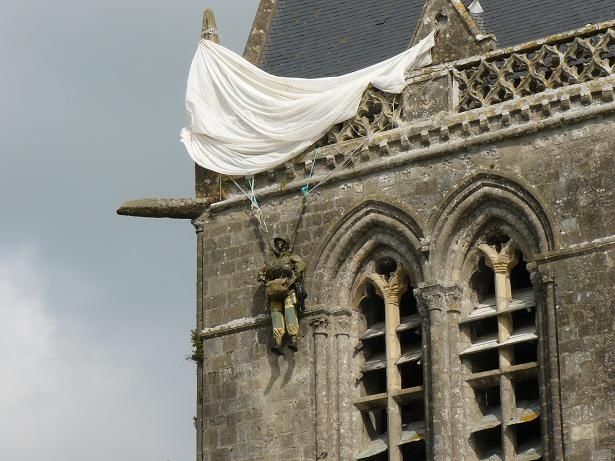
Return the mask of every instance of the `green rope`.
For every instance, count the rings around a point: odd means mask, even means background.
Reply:
[[[311,179],[313,175],[314,169],[316,162],[318,151],[319,150],[315,149],[314,157],[312,161],[312,163],[308,177],[305,185],[301,188],[301,192],[303,193],[304,197],[307,197],[309,193],[309,187]]]

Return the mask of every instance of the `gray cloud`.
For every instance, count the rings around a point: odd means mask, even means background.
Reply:
[[[193,188],[193,167],[177,138],[184,121],[183,96],[188,67],[198,39],[203,4],[192,0],[177,1],[59,0],[23,0],[4,7],[0,20],[0,56],[4,67],[0,77],[0,208],[3,213],[0,237],[0,323],[11,326],[11,334],[2,340],[0,362],[2,376],[11,376],[4,383],[0,412],[0,459],[27,461],[40,457],[52,461],[109,460],[191,460],[194,455],[194,370],[184,359],[189,347],[188,333],[194,322],[194,232],[188,222],[158,221],[117,217],[113,211],[125,200],[147,196],[191,196]],[[211,1],[207,4],[215,10],[223,43],[237,52],[242,52],[258,0]]]

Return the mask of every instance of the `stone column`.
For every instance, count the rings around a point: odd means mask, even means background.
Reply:
[[[203,240],[204,222],[202,219],[196,219],[191,222],[195,228],[197,243],[197,261],[196,292],[196,329],[199,333],[203,330],[204,326],[203,320],[204,316],[204,291],[205,281],[203,280],[204,258]],[[197,388],[196,411],[195,421],[196,437],[196,461],[204,461],[203,446],[203,421],[204,417],[203,406],[204,380],[204,370],[202,362],[198,362],[196,371],[197,379]]]
[[[427,364],[430,378],[429,383],[428,403],[431,407],[431,434],[432,456],[434,461],[441,461],[450,460],[451,452],[450,395],[450,379],[448,341],[448,326],[446,298],[447,287],[440,284],[433,284],[421,283],[414,292],[418,302],[423,310],[427,314],[429,335],[428,339],[429,359]]]
[[[541,418],[543,439],[543,446],[548,447],[554,460],[564,459],[563,447],[562,423],[560,410],[561,406],[561,389],[559,379],[559,365],[557,311],[555,291],[555,277],[551,270],[540,269],[532,271],[531,278],[535,294],[537,321],[537,330],[539,334],[539,353],[538,360],[540,365],[541,391],[541,413],[547,417]]]
[[[464,405],[463,380],[458,346],[460,339],[459,323],[463,296],[463,289],[461,285],[452,283],[447,283],[443,288],[447,310],[448,320],[448,344],[449,362],[450,392],[451,398],[450,402],[451,434],[451,453],[456,453],[459,461],[463,460],[463,454],[466,450],[467,440],[464,436],[464,415],[465,409]]]
[[[331,429],[329,426],[329,408],[328,354],[327,346],[328,340],[328,327],[329,321],[327,317],[322,316],[310,319],[310,324],[313,330],[314,344],[315,396],[315,435],[316,459],[320,460],[328,458],[329,452],[329,432]]]
[[[351,383],[352,377],[350,364],[351,360],[350,329],[351,322],[350,313],[338,316],[336,323],[337,375],[337,398],[338,456],[339,461],[351,461],[353,449],[351,431],[352,417],[351,413],[352,409],[351,395],[352,391]]]
[[[510,281],[510,271],[517,263],[515,255],[515,246],[511,240],[499,250],[493,245],[481,244],[477,247],[486,255],[486,263],[494,270],[495,280],[496,308],[498,312],[504,311],[509,305],[512,299]],[[514,411],[516,407],[514,388],[511,378],[503,373],[500,374],[500,397],[503,422],[510,421],[514,416]],[[513,430],[502,424],[502,442],[503,460],[508,461],[513,460],[515,456],[515,443]],[[502,343],[510,337],[513,328],[511,315],[498,315],[498,343]],[[499,357],[500,372],[510,369],[514,362],[513,352],[511,348],[500,348]]]
[[[399,263],[397,270],[390,278],[375,273],[368,275],[381,293],[385,302],[385,329],[386,359],[386,372],[388,397],[387,406],[387,417],[389,461],[401,461],[401,451],[398,447],[402,432],[401,413],[398,403],[393,399],[393,394],[401,389],[401,378],[397,363],[401,354],[400,344],[396,329],[400,323],[399,302],[407,286],[407,281],[402,267]]]

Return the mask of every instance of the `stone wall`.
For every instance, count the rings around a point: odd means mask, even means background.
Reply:
[[[615,304],[613,300],[613,288],[615,284],[615,243],[596,242],[592,244],[579,246],[570,252],[565,259],[546,262],[541,269],[553,276],[556,307],[562,407],[562,417],[564,425],[565,460],[611,460],[615,455],[615,440],[613,436],[615,429],[615,380],[613,344],[615,340]]]
[[[320,289],[328,285],[312,274],[327,238],[355,207],[367,201],[388,203],[414,218],[424,237],[437,241],[438,235],[428,235],[430,220],[443,201],[473,177],[488,176],[514,182],[537,199],[551,220],[555,248],[550,252],[564,255],[557,262],[547,262],[556,282],[557,326],[559,342],[564,443],[567,459],[609,459],[615,438],[612,423],[613,360],[610,351],[613,338],[613,305],[610,299],[614,287],[613,250],[588,250],[587,254],[567,257],[564,250],[600,239],[613,240],[615,194],[610,173],[615,170],[615,117],[607,115],[559,128],[544,129],[522,137],[506,138],[416,160],[387,170],[326,183],[311,195],[298,231],[295,251],[306,259],[310,297],[307,308],[317,311],[331,298]],[[299,352],[279,358],[268,351],[271,341],[263,290],[256,281],[256,271],[262,266],[264,242],[255,221],[250,218],[246,202],[227,207],[222,201],[204,217],[203,247],[204,365],[203,373],[204,447],[205,460],[269,459],[280,456],[290,459],[315,459],[321,453],[318,442],[330,452],[327,459],[335,459],[340,445],[334,421],[336,410],[327,410],[322,422],[331,436],[325,441],[317,441],[318,404],[316,375],[319,356],[314,354],[314,332],[309,320],[316,314],[309,312],[303,320]],[[301,202],[299,192],[259,198],[271,236],[292,234]],[[334,353],[322,373],[333,373],[324,381],[330,389],[328,396],[335,395],[338,383],[335,373],[337,365]],[[437,262],[427,259],[422,277],[428,278],[437,273]],[[323,350],[330,354],[336,344],[328,343]]]

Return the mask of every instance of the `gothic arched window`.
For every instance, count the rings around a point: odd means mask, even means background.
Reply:
[[[364,445],[355,456],[356,460],[420,461],[426,459],[425,396],[423,378],[423,325],[417,309],[417,303],[408,278],[400,264],[388,257],[384,257],[375,262],[375,271],[368,275],[363,286],[363,296],[358,305],[360,324],[359,340],[355,350],[361,373],[357,383],[360,397],[353,402],[361,414],[366,436]]]
[[[468,281],[472,292],[470,308],[460,321],[460,328],[462,345],[460,354],[463,365],[466,387],[468,419],[468,438],[470,446],[471,459],[482,460],[499,460],[503,459],[528,460],[542,460],[541,412],[539,379],[538,340],[534,294],[523,254],[513,241],[504,235],[493,235],[477,246],[475,270]]]

